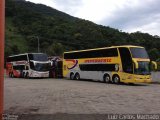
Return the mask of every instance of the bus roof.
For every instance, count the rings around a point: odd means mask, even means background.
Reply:
[[[127,45],[120,45],[122,46],[117,46],[105,47],[99,48],[89,49],[81,50],[73,51],[63,52],[66,53],[79,52],[88,51],[95,50],[108,49],[113,48],[126,47],[128,48],[131,47],[143,48],[145,48],[141,46]]]
[[[17,56],[30,54],[46,54],[44,53],[22,53],[24,54],[20,54],[8,56],[8,57],[12,57]]]

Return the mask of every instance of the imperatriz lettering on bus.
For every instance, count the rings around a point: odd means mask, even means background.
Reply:
[[[85,63],[96,63],[105,62],[103,63],[107,62],[111,62],[113,60],[111,59],[92,59],[88,60],[85,60]]]

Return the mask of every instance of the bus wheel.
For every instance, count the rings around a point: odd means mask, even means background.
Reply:
[[[74,78],[74,74],[72,73],[70,73],[70,80],[73,80]]]
[[[78,80],[80,80],[80,76],[79,73],[76,73],[75,75],[75,79]]]
[[[107,74],[105,74],[103,78],[103,82],[106,83],[112,82],[110,80],[110,76]]]
[[[113,79],[113,83],[118,84],[120,84],[120,77],[118,75],[114,75],[112,81]]]

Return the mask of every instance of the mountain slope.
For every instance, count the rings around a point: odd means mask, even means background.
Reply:
[[[154,60],[160,57],[160,38],[157,36],[153,36],[146,33],[137,32],[129,34],[124,32],[120,32],[119,30],[112,28],[95,24],[95,23],[81,19],[76,18],[64,13],[52,8],[48,7],[44,5],[31,3],[32,2],[20,1],[6,0],[6,46],[5,55],[7,56],[13,54],[21,53],[26,52],[37,52],[37,42],[39,37],[40,45],[40,51],[45,52],[50,55],[57,55],[62,54],[63,51],[83,49],[108,46],[129,44],[145,46],[151,57]]]

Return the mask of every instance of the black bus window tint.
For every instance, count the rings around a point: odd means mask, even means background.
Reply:
[[[103,53],[98,50],[94,51],[92,52],[94,52],[92,57],[94,58],[98,57],[102,57],[102,54],[100,53]],[[95,54],[94,55],[94,53],[95,53]]]
[[[18,70],[24,70],[25,69],[24,65],[16,65],[18,66],[13,66],[13,69]]]
[[[27,60],[27,55],[21,55],[17,57],[17,61],[20,61]]]
[[[12,57],[8,57],[7,60],[7,62],[9,62],[13,61],[13,58]]]
[[[74,59],[74,57],[73,53],[65,53],[64,55],[64,59]]]
[[[34,63],[32,62],[30,62],[30,68],[34,70]]]
[[[81,71],[115,71],[115,64],[80,64],[79,66]]]
[[[22,55],[18,56],[15,56],[7,58],[10,59],[7,61],[11,61],[9,62],[14,61],[20,61],[27,60],[27,55]]]
[[[15,57],[10,57],[10,61],[15,61],[14,58]]]
[[[21,65],[21,70],[25,70],[25,65]]]
[[[22,55],[21,60],[27,60],[27,55]]]
[[[146,48],[138,48],[132,47],[130,48],[133,58],[149,58],[146,50],[144,49]]]
[[[48,59],[48,58],[46,54],[33,54],[34,60],[37,61],[47,61]]]
[[[7,62],[11,62],[11,58],[9,56],[6,60]]]
[[[28,54],[29,60],[33,60],[33,55],[32,54]]]
[[[113,48],[109,49],[103,49],[99,50],[85,51],[80,52],[66,53],[64,55],[64,59],[76,59],[85,58],[89,58],[104,57],[114,57],[118,56],[118,53],[117,48]]]
[[[133,73],[133,69],[132,58],[130,52],[128,48],[119,48],[120,55],[121,57],[122,67],[124,72],[129,73]]]
[[[14,57],[12,57],[12,61],[16,61],[16,58]]]
[[[112,48],[110,49],[105,49],[103,53],[103,56],[106,57],[114,57],[118,56],[118,53],[117,48]]]

